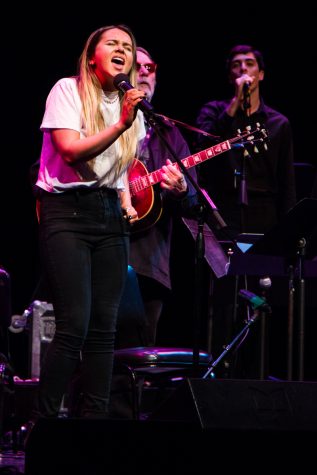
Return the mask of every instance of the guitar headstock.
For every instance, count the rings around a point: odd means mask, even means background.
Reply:
[[[259,148],[263,147],[266,152],[267,148],[267,142],[268,134],[267,129],[259,124],[261,123],[256,123],[256,127],[247,126],[243,132],[238,128],[238,133],[236,137],[232,140],[233,148],[237,147],[238,148],[244,148],[248,155],[248,149],[250,149],[255,153],[259,153]]]

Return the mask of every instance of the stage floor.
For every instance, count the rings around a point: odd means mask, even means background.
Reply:
[[[3,449],[0,453],[0,473],[8,475],[15,474],[25,474],[25,451],[19,451],[15,453],[10,449]]]

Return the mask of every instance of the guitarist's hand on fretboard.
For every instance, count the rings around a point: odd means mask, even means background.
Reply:
[[[161,168],[163,172],[162,175],[161,187],[165,189],[173,192],[176,196],[183,195],[187,190],[188,186],[184,176],[180,170],[169,160],[167,160],[165,165]]]

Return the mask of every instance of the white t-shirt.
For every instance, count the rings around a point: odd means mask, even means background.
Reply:
[[[96,187],[105,186],[117,189],[124,189],[122,177],[115,179],[113,170],[117,157],[117,141],[96,157],[93,170],[84,162],[70,166],[57,151],[52,143],[50,129],[71,129],[79,132],[81,137],[86,137],[86,133],[82,119],[82,105],[77,86],[77,81],[75,77],[59,79],[50,92],[46,102],[46,108],[41,127],[44,135],[41,154],[39,175],[36,185],[49,192],[61,192],[73,187]],[[111,125],[119,121],[120,111],[119,101],[109,101],[104,93],[101,108],[107,125]],[[139,140],[143,139],[146,134],[142,112],[139,110],[136,118],[139,122]]]

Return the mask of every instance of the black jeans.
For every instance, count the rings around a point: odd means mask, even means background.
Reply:
[[[113,361],[114,341],[117,313],[127,274],[129,233],[128,226],[122,215],[117,193],[113,190],[102,188],[95,190],[68,191],[60,194],[43,193],[41,200],[40,225],[40,234],[41,254],[54,308],[56,327],[54,338],[48,349],[41,371],[39,387],[38,415],[48,417],[57,416],[63,396],[80,361],[80,371],[81,389],[83,393],[82,406],[82,417],[97,417],[106,415],[108,407]]]

